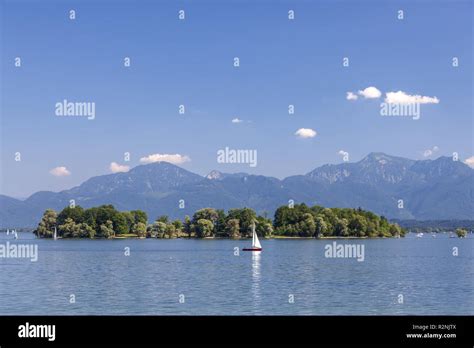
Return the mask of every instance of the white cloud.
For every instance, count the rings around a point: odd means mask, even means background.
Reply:
[[[346,99],[349,100],[357,100],[358,98],[358,96],[352,92],[347,92]]]
[[[439,149],[439,147],[438,146],[434,146],[430,149],[427,149],[423,151],[423,155],[424,157],[428,157],[432,155],[438,151]]]
[[[385,102],[391,104],[412,104],[416,103],[421,104],[438,104],[440,100],[436,97],[432,97],[417,95],[409,95],[402,91],[396,92],[387,92],[386,95]]]
[[[238,118],[235,118],[230,122],[235,123],[241,123],[244,121]]]
[[[375,87],[371,86],[369,87],[368,87],[363,90],[359,90],[358,93],[360,95],[367,99],[373,99],[378,98],[381,96],[382,92]]]
[[[469,167],[474,168],[474,156],[472,156],[468,158],[463,162],[469,166]]]
[[[51,174],[58,177],[67,176],[71,175],[71,172],[64,166],[58,166],[60,167],[56,167],[51,170],[50,169],[50,174]]]
[[[345,150],[341,150],[337,153],[342,156],[348,155],[348,152],[344,151]]]
[[[301,138],[312,138],[316,136],[317,134],[317,132],[312,129],[306,128],[299,128],[295,133],[295,135]]]
[[[115,162],[111,162],[110,167],[110,169],[112,173],[127,172],[129,171],[130,167],[126,165],[121,165]]]
[[[147,156],[140,159],[140,162],[145,164],[164,161],[167,162],[174,164],[182,164],[182,163],[190,161],[190,158],[187,156],[179,154],[152,154]]]

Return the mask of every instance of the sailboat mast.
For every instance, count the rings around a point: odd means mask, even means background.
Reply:
[[[252,244],[251,248],[245,248],[242,250],[247,251],[258,251],[262,250],[262,248],[255,230],[255,221],[253,221],[251,227],[252,225]]]

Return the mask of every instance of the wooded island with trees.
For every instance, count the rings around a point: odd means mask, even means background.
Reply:
[[[148,217],[144,211],[138,210],[120,212],[111,205],[104,205],[87,209],[78,206],[64,208],[59,214],[51,209],[46,210],[37,228],[34,232],[40,238],[52,238],[56,228],[58,238],[125,238],[129,237],[142,238],[230,238],[234,239],[245,238],[250,238],[252,234],[252,224],[255,223],[256,234],[262,238],[279,237],[322,238],[327,237],[395,237],[402,236],[406,233],[399,225],[390,223],[386,218],[378,216],[371,212],[360,209],[340,208],[326,208],[319,206],[308,207],[304,203],[291,206],[280,206],[275,213],[274,221],[262,216],[257,216],[256,212],[249,208],[241,208],[231,209],[226,213],[223,209],[205,208],[196,211],[192,217],[186,216],[183,221],[179,219],[172,221],[165,215],[158,217],[152,224],[148,224]]]

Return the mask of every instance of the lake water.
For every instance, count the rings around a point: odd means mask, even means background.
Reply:
[[[471,233],[466,239],[448,238],[448,234],[439,234],[435,239],[427,234],[421,239],[411,234],[401,239],[347,240],[336,243],[360,243],[364,245],[364,262],[348,258],[325,258],[325,244],[331,244],[333,240],[262,240],[263,253],[240,252],[240,256],[234,256],[234,248],[248,246],[250,241],[216,240],[130,240],[38,240],[30,233],[20,233],[17,241],[0,232],[0,243],[34,243],[38,245],[38,262],[32,262],[28,259],[0,258],[0,315],[102,314],[171,315],[183,314],[200,315],[329,315],[452,314],[474,314],[474,239]],[[126,247],[130,248],[130,256],[123,255]],[[458,256],[453,256],[453,247],[458,247]],[[70,303],[72,293],[75,297],[75,303]]]

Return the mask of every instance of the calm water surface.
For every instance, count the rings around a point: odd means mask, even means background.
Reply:
[[[240,256],[234,256],[234,248],[248,246],[249,241],[215,240],[38,240],[30,233],[19,233],[19,239],[15,241],[4,233],[0,233],[0,243],[38,243],[39,257],[37,263],[26,259],[0,259],[0,315],[39,314],[45,315],[62,314],[135,314],[250,315],[254,314],[271,315],[297,315],[366,314],[370,315],[405,314],[474,314],[474,239],[471,233],[466,239],[448,238],[448,234],[439,234],[435,239],[426,234],[423,238],[415,238],[413,234],[401,239],[346,240],[337,243],[363,243],[365,247],[365,259],[362,263],[354,259],[330,259],[324,257],[324,246],[333,241],[321,240],[262,240],[264,251],[260,253],[240,252]],[[71,293],[75,295],[76,303],[69,303]],[[459,256],[453,256],[453,246],[458,248]],[[130,256],[123,255],[126,247],[130,247]],[[294,295],[294,303],[289,303],[289,294]],[[399,294],[403,295],[403,304],[398,303]],[[180,294],[184,295],[184,303],[179,302]]]

